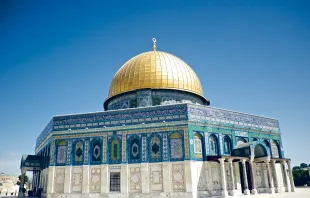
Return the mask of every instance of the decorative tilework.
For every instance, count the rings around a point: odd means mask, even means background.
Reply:
[[[103,135],[103,147],[102,162],[105,163],[107,162],[106,152],[107,154],[107,135],[105,132]]]
[[[168,160],[168,144],[167,133],[164,133],[163,136],[163,160]]]
[[[141,161],[141,148],[143,151],[143,146],[141,146],[140,137],[136,135],[132,135],[127,141],[128,148],[127,149],[129,159],[128,160],[129,163],[140,163]]]
[[[173,160],[178,160],[183,159],[183,145],[182,136],[177,132],[170,134],[170,152],[171,154],[170,159]]]
[[[93,139],[91,143],[91,155],[90,160],[91,158],[91,164],[99,164],[102,160],[102,143],[101,139]]]
[[[146,137],[142,137],[142,161],[146,161],[146,157],[147,159],[146,154],[146,148],[147,146],[146,141]]]
[[[219,134],[219,149],[220,155],[223,155],[224,151],[223,153],[223,140],[222,142],[223,135],[221,134]]]
[[[67,156],[67,160],[66,164],[70,164],[71,162],[71,154],[72,140],[68,140]]]
[[[83,149],[84,146],[82,141],[78,141],[74,143],[74,151],[73,156],[74,156],[73,160],[73,164],[83,164],[83,151],[84,147]]]
[[[189,142],[188,137],[189,133],[188,135],[188,130],[186,127],[184,130],[184,140],[185,154],[185,158],[188,159],[189,159],[190,155],[189,154]]]
[[[206,149],[205,154],[207,155],[209,152],[209,143],[208,139],[209,137],[209,133],[207,132],[204,133],[205,143],[205,151]]]
[[[57,164],[65,164],[66,162],[67,143],[65,141],[61,141],[58,143],[57,150]]]
[[[122,162],[126,162],[127,160],[127,150],[126,147],[127,149],[126,142],[127,139],[126,138],[126,133],[123,133],[122,136],[122,149],[123,147],[122,152]]]
[[[51,145],[50,158],[50,165],[53,165],[54,164],[55,150],[55,140],[53,140]]]
[[[153,134],[153,135],[149,137],[149,161],[153,162],[157,162],[162,161],[162,145],[160,136],[157,134]]]
[[[84,155],[84,164],[88,164],[88,160],[89,146],[89,142],[87,139],[85,142],[85,147],[84,152],[85,150]]]
[[[121,144],[121,140],[115,136],[112,138],[111,138],[110,142],[109,146],[110,144],[109,155],[110,163],[114,164],[115,163],[120,163],[121,161],[121,151],[122,147]]]

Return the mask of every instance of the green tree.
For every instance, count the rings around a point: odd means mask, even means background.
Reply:
[[[29,180],[28,176],[26,175],[25,174],[24,183],[27,183]],[[20,185],[20,183],[22,175],[20,175],[18,176],[19,180],[17,183],[17,185]]]
[[[307,165],[308,164],[302,163],[300,165],[301,168],[307,168],[309,166]]]

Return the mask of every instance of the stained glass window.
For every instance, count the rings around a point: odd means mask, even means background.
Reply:
[[[149,142],[150,158],[151,161],[161,161],[161,141],[159,137],[158,136],[155,136],[151,137],[151,138]]]
[[[66,141],[60,141],[57,146],[57,156],[56,163],[59,164],[65,164],[66,162],[66,157],[67,145]]]
[[[101,141],[97,140],[96,140],[92,142],[91,147],[91,162],[99,162],[101,161],[102,153],[102,146]]]
[[[170,140],[170,144],[171,158],[172,160],[177,159],[182,159],[183,157],[183,145],[182,136],[178,133],[173,133],[172,135],[171,133]]]
[[[210,155],[217,155],[218,153],[218,147],[217,138],[213,135],[212,134],[209,138],[209,140],[210,150],[209,148]]]

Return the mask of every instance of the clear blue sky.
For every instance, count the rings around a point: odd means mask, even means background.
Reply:
[[[166,51],[176,55],[191,65],[198,75],[203,85],[205,96],[209,98],[212,106],[275,118],[279,118],[286,157],[292,158],[294,165],[304,162],[310,164],[310,154],[309,149],[310,131],[308,126],[310,117],[310,1],[286,0],[228,1],[189,1],[103,1],[70,1],[70,3],[61,1],[0,1],[0,116],[1,133],[0,150],[0,171],[18,175],[21,155],[34,153],[35,139],[54,115],[102,111],[102,104],[108,93],[109,85],[114,75],[124,62],[135,55],[152,49],[151,38],[156,37],[158,50]]]

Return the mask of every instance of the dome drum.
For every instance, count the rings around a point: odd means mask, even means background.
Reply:
[[[205,99],[198,95],[189,92],[177,90],[170,89],[142,89],[133,91],[117,95],[113,97],[106,100],[104,104],[104,109],[107,110],[125,109],[129,108],[144,107],[150,106],[165,105],[183,103],[188,103],[204,105],[208,105],[208,100],[206,103]]]

